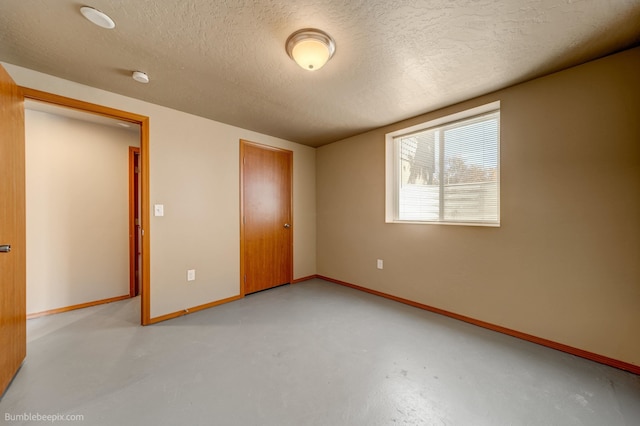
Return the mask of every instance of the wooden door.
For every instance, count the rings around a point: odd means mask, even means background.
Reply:
[[[4,393],[26,356],[26,295],[25,204],[25,150],[24,127],[24,99],[19,89],[4,68],[0,65],[0,396]]]
[[[293,270],[292,176],[293,152],[256,144],[241,140],[241,274],[243,293],[248,294],[292,282]]]
[[[130,297],[134,297],[140,295],[141,255],[141,212],[140,181],[139,177],[140,173],[140,148],[130,146],[129,149],[129,261],[130,283]]]

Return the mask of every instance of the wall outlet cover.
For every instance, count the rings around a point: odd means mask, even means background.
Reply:
[[[195,269],[189,269],[191,270],[187,270],[187,281],[195,281],[196,277],[196,273]]]

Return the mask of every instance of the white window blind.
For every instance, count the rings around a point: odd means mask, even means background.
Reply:
[[[477,224],[499,224],[499,154],[500,112],[497,110],[468,118],[460,119],[410,133],[393,136],[396,173],[396,221],[464,223]]]

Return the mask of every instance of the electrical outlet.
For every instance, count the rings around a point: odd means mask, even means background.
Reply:
[[[381,259],[377,259],[377,269],[383,269],[383,260]]]
[[[187,281],[195,281],[196,277],[196,273],[195,269],[189,269],[191,270],[187,270]]]

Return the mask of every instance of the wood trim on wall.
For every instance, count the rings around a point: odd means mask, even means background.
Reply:
[[[145,116],[70,98],[38,90],[20,86],[25,99],[29,99],[56,105],[63,107],[82,111],[140,125],[140,152],[141,172],[139,176],[142,203],[141,208],[141,224],[143,232],[142,243],[142,266],[141,289],[141,325],[151,324],[150,311],[150,242],[149,194],[149,118]]]
[[[231,302],[242,299],[246,296],[243,294],[239,294],[239,295],[201,305],[195,307],[189,308],[164,315],[157,317],[152,318],[150,324],[152,324],[187,315],[195,312]],[[319,277],[316,275],[309,276],[293,280],[291,284],[299,283],[313,279]]]
[[[316,275],[317,278],[337,284],[372,294],[438,314],[442,315],[468,323],[517,338],[541,345],[573,355],[636,374],[640,375],[640,366],[632,364],[563,344],[493,324],[441,309],[410,300],[335,279],[320,275]]]
[[[295,284],[310,280],[316,278],[318,278],[318,275],[314,274],[314,275],[307,276],[292,280],[291,284]]]
[[[243,298],[243,295],[237,295],[224,299],[193,307],[171,313],[164,315],[152,318],[150,324],[152,324],[160,322],[179,317],[216,306],[224,304],[238,300]]]
[[[243,218],[245,213],[244,208],[244,199],[245,195],[244,188],[244,166],[245,144],[243,140],[239,140],[239,205],[240,215],[239,219],[240,231],[240,259],[239,292],[240,292],[239,297],[241,298],[245,297],[245,284],[244,280],[245,270],[244,258],[245,246],[245,230]]]
[[[116,109],[71,98],[21,86],[20,86],[25,98],[33,100],[47,103],[67,108],[84,111],[90,113],[129,122],[136,124],[140,124],[143,120],[149,118],[145,116]]]
[[[64,307],[45,311],[29,314],[27,315],[27,319],[31,319],[49,315],[61,313],[84,308],[124,300],[131,297],[128,295],[119,296],[85,303]]]
[[[141,201],[142,250],[142,276],[139,278],[141,283],[141,324],[146,325],[151,324],[151,312],[150,305],[151,301],[150,282],[150,219],[149,215],[150,201],[149,176],[149,139],[150,125],[148,117],[144,117],[140,122],[141,139],[140,154],[140,164],[141,172],[139,175],[139,181]]]

